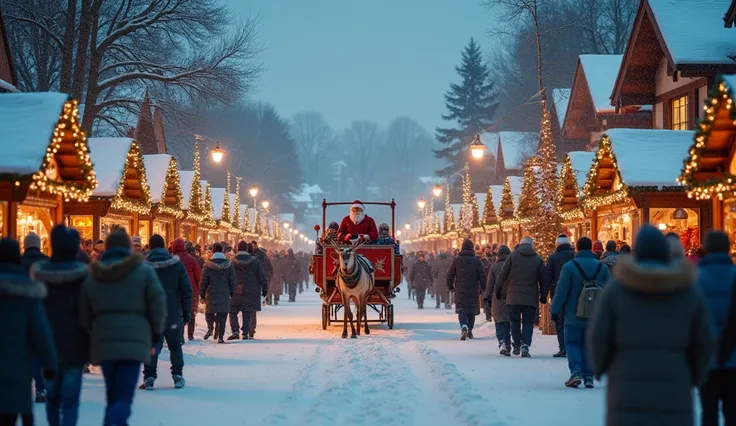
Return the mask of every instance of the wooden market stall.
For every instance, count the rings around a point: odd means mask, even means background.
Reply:
[[[217,226],[214,230],[210,230],[209,235],[210,239],[209,243],[220,242],[227,241],[227,234],[230,228],[229,219],[230,221],[229,202],[229,198],[225,188],[210,188],[211,198],[211,202],[213,209],[213,218],[217,225]]]
[[[596,153],[585,151],[573,151],[565,155],[560,173],[558,196],[558,206],[563,225],[573,246],[578,238],[591,235],[590,220],[586,213],[582,200],[583,190],[589,170]]]
[[[77,102],[60,93],[17,93],[0,95],[0,133],[8,138],[3,145],[3,154],[0,158],[0,228],[2,235],[21,240],[32,231],[41,237],[42,251],[49,253],[49,233],[53,225],[63,222],[65,202],[72,201],[83,203],[89,198],[98,183],[85,134],[79,127]]]
[[[65,211],[67,223],[78,230],[83,239],[104,240],[111,230],[117,227],[122,227],[132,235],[139,235],[147,239],[149,234],[141,234],[145,229],[139,228],[139,217],[151,215],[151,198],[143,158],[135,141],[129,138],[89,138],[90,156],[96,167],[99,184],[92,194],[88,202],[71,202],[66,204]]]
[[[211,184],[206,180],[200,180],[200,186],[202,190],[202,202],[201,206],[204,218],[207,219],[203,222],[200,222],[198,242],[199,240],[202,245],[209,245],[215,242],[221,241],[219,233],[217,229],[217,222],[214,218],[214,208]]]
[[[718,75],[705,103],[707,105],[706,116],[699,123],[689,150],[685,152],[686,158],[678,181],[686,187],[689,196],[696,200],[710,200],[713,211],[713,226],[728,233],[732,242],[731,252],[736,254],[736,180],[736,142],[736,112],[734,106],[734,97],[736,93],[736,75]]]
[[[519,203],[523,181],[522,177],[516,176],[508,176],[504,182],[502,191],[500,208],[498,214],[501,219],[499,224],[501,236],[500,234],[499,242],[513,248],[519,242],[522,237],[521,232],[521,220],[515,216]]]
[[[590,210],[592,237],[601,241],[614,240],[632,244],[641,225],[649,223],[658,227],[664,232],[674,232],[680,235],[687,249],[696,248],[699,242],[701,230],[712,227],[711,203],[688,198],[683,188],[676,185],[684,156],[695,132],[689,131],[623,129],[612,129],[603,135],[589,171],[583,191],[583,203],[586,209]]]
[[[150,215],[139,217],[139,229],[146,229],[146,235],[158,234],[163,237],[167,246],[176,238],[175,231],[177,224],[184,216],[182,201],[183,197],[177,163],[175,158],[167,154],[152,154],[143,156],[151,197],[152,206]],[[148,243],[144,240],[143,244]]]

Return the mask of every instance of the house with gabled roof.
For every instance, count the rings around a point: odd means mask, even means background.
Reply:
[[[550,104],[549,102],[552,129],[552,133],[558,157],[564,156],[564,153],[570,150],[565,144],[561,137],[562,124],[564,120],[571,93],[571,88],[556,88],[552,90],[552,96]]]
[[[495,166],[495,180],[502,183],[506,177],[510,175],[517,175],[522,174],[524,162],[529,157],[534,154],[539,140],[539,134],[535,132],[502,131],[498,133],[498,142],[496,151]]]
[[[696,5],[690,0],[642,0],[636,15],[631,35],[610,98],[618,112],[635,105],[653,105],[652,129],[692,130],[705,114],[701,106],[717,73],[736,73],[736,38],[730,30],[722,25],[724,6],[723,0],[699,0]]]

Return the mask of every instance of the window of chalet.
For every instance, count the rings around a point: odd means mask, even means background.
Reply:
[[[684,95],[675,98],[670,101],[671,113],[671,130],[689,130],[688,113],[688,95]]]

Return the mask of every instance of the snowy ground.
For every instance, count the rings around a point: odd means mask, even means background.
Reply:
[[[372,325],[372,335],[353,339],[340,339],[341,327],[334,325],[323,332],[320,323],[320,300],[311,287],[294,302],[266,308],[260,312],[256,341],[238,341],[223,345],[202,341],[204,318],[198,318],[197,340],[184,345],[186,389],[174,390],[168,370],[168,351],[162,352],[156,391],[137,391],[131,426],[178,426],[210,424],[229,425],[436,425],[593,426],[603,424],[604,392],[600,383],[594,390],[571,390],[562,386],[568,375],[566,360],[550,357],[556,349],[556,337],[535,334],[531,359],[499,357],[493,325],[479,319],[475,332],[476,340],[461,342],[455,312],[434,309],[434,301],[427,298],[427,309],[419,311],[402,291],[395,300],[396,325],[393,331],[382,325]],[[98,373],[85,376],[79,425],[100,425],[103,415],[104,383]],[[37,424],[46,426],[43,406],[36,405]]]

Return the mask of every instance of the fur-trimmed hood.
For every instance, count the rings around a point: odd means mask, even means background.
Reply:
[[[683,290],[694,285],[697,271],[695,266],[690,262],[684,260],[671,262],[670,264],[663,264],[652,262],[643,262],[639,263],[631,256],[620,256],[616,263],[616,279],[623,287],[637,292],[655,294],[665,294]]]
[[[42,261],[35,263],[31,270],[31,278],[44,282],[48,285],[58,285],[78,281],[86,278],[89,274],[89,267],[85,263],[77,262],[53,263],[49,261]]]
[[[180,262],[180,259],[178,255],[173,255],[169,254],[167,250],[162,248],[160,248],[149,251],[146,258],[146,262],[150,265],[155,269],[162,269],[170,267]]]
[[[258,260],[257,257],[253,256],[249,254],[240,252],[237,256],[230,260],[236,267],[247,267],[254,263],[254,262]]]
[[[25,273],[23,267],[19,265],[12,265],[4,264],[0,271],[0,295],[22,297],[32,299],[42,299],[46,297],[48,293],[47,289],[43,283],[32,279]]]
[[[104,260],[95,262],[90,265],[90,274],[96,279],[102,282],[113,282],[124,278],[134,269],[143,263],[145,260],[140,254],[134,253],[131,255],[114,259]]]
[[[213,259],[206,261],[204,267],[207,268],[211,268],[217,270],[226,270],[232,266],[232,262],[228,259]]]

